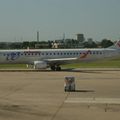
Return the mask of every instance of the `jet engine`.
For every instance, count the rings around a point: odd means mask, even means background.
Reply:
[[[34,61],[34,69],[46,69],[48,66],[46,62],[42,61]]]

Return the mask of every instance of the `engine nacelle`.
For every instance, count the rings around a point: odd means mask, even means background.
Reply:
[[[42,61],[34,61],[34,69],[46,69],[48,66],[46,62]]]

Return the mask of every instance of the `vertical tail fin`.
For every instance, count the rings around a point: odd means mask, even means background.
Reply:
[[[116,49],[120,49],[120,40],[116,42],[113,46],[109,47],[110,48]]]

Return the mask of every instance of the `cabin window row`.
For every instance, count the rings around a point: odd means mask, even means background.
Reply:
[[[100,53],[100,55],[104,53],[100,52],[90,52],[88,53],[84,52],[82,53],[41,53],[41,55],[73,55],[86,54],[95,54],[99,55]]]
[[[73,55],[86,54],[104,54],[102,52],[94,51],[93,52],[85,53],[87,52],[83,52],[77,53],[79,52],[73,53],[69,53],[65,52],[67,53],[61,53],[63,52],[59,53],[55,52],[57,53],[48,53],[44,52],[38,53],[26,53],[14,54],[13,55],[22,55],[20,56],[26,55],[24,56],[33,55]],[[5,54],[4,55],[4,56],[8,56],[13,54]]]

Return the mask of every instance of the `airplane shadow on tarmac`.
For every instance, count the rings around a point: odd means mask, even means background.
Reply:
[[[68,72],[74,72],[87,73],[101,73],[103,72],[96,70],[98,71],[92,70],[79,70],[72,68],[68,69],[64,69],[60,71],[65,72],[63,71]]]
[[[54,71],[55,72],[74,72],[87,73],[104,73],[102,71],[96,70],[83,70],[71,68],[67,68],[69,69],[63,69],[60,71]],[[35,72],[54,72],[52,70],[46,69],[48,70],[35,70]]]

